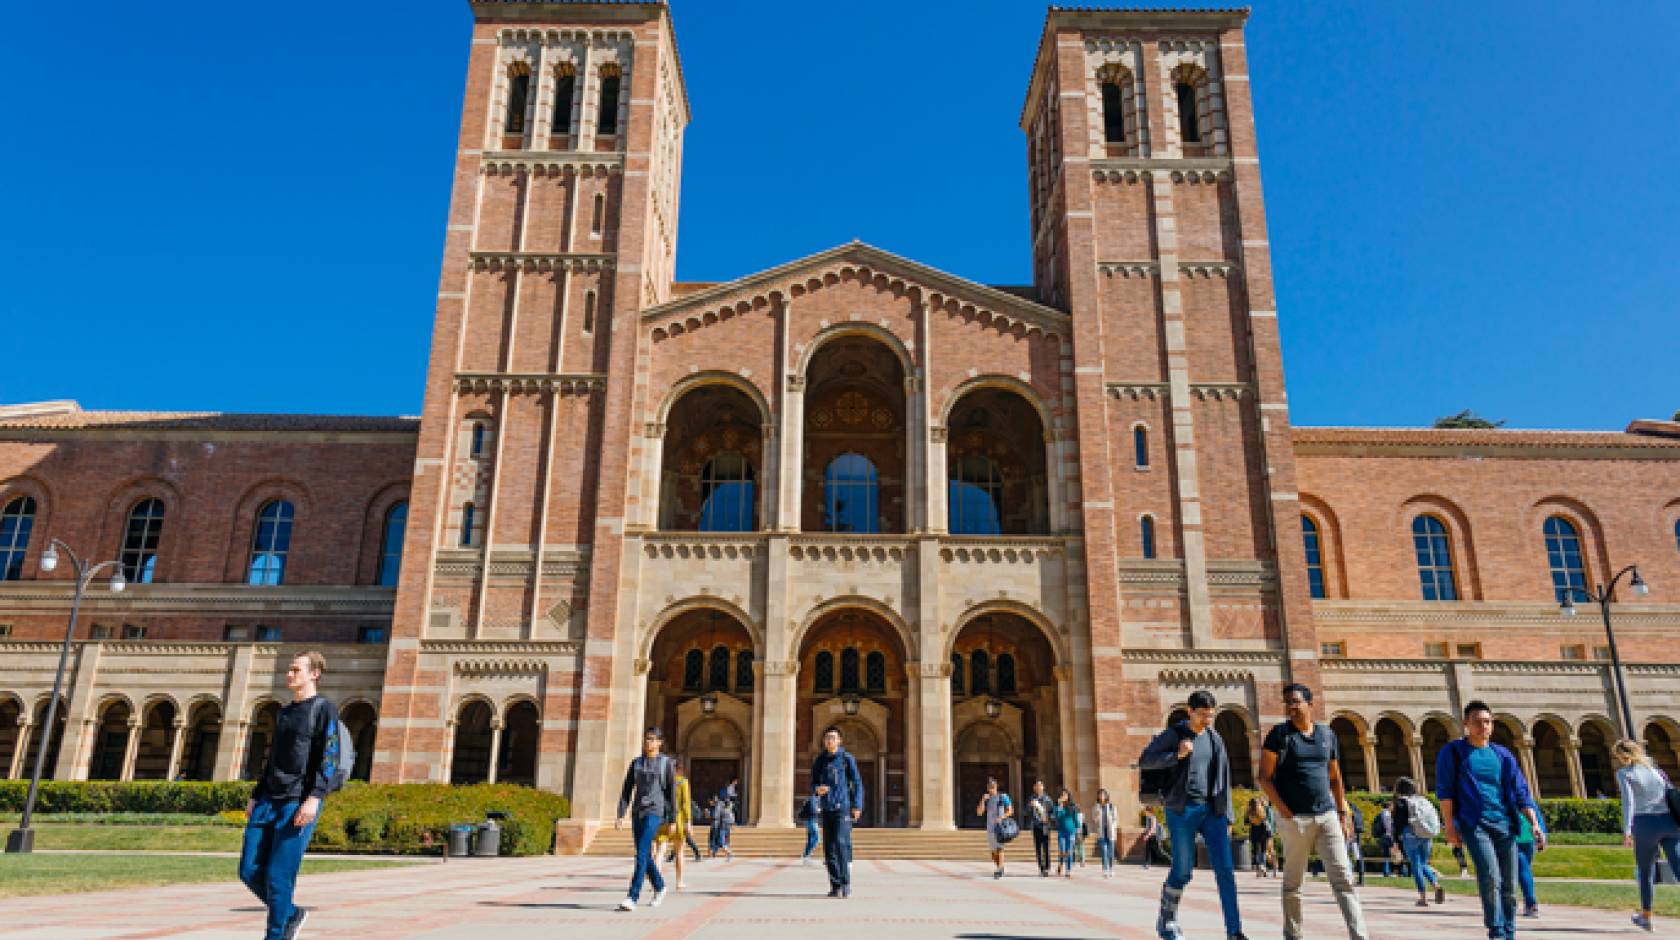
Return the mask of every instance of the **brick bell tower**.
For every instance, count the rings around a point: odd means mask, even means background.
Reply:
[[[374,762],[376,781],[444,780],[463,704],[481,699],[489,708],[492,736],[487,775],[515,776],[501,755],[516,734],[538,738],[530,783],[576,794],[579,815],[596,817],[601,757],[580,747],[604,722],[624,511],[639,310],[667,299],[674,269],[682,138],[690,114],[666,4],[551,0],[476,0],[464,104],[398,594]],[[540,717],[515,729],[511,702]]]
[[[1316,647],[1300,539],[1300,516],[1243,35],[1247,10],[1164,11],[1051,8],[1021,121],[1027,137],[1035,282],[1042,300],[1070,311],[1074,328],[1074,373],[1090,606],[1100,776],[1112,792],[1135,794],[1130,767],[1167,712],[1197,686],[1248,706],[1264,726],[1283,717],[1277,691],[1287,680],[1317,684]],[[1248,729],[1257,750],[1260,728]]]

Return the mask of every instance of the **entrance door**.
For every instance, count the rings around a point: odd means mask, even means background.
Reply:
[[[733,759],[689,759],[688,764],[691,793],[697,811],[705,812],[711,799],[726,787],[732,779],[740,774],[740,761]],[[741,803],[738,799],[736,809],[736,823],[741,823],[744,818]],[[744,791],[744,784],[739,789]]]
[[[883,813],[886,794],[880,792],[880,788],[877,762],[873,760],[859,760],[857,764],[860,778],[864,784],[866,812],[855,824],[860,827],[882,826]]]
[[[958,767],[957,824],[960,828],[982,829],[986,826],[984,817],[976,815],[975,811],[985,793],[986,782],[989,777],[998,779],[1000,787],[1004,792],[1008,791],[1008,765],[1001,763],[978,763],[964,762]],[[1010,794],[1012,800],[1016,799],[1015,794]]]

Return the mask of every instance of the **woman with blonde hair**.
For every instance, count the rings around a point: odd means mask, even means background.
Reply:
[[[1624,844],[1634,847],[1641,909],[1632,919],[1634,924],[1649,932],[1653,930],[1652,911],[1658,860],[1657,853],[1659,846],[1667,856],[1672,871],[1680,877],[1680,825],[1670,812],[1667,794],[1670,784],[1665,775],[1655,765],[1639,742],[1623,738],[1612,747],[1612,755],[1618,766],[1616,775],[1620,789],[1623,820]]]
[[[1251,867],[1257,877],[1266,877],[1276,872],[1276,866],[1273,857],[1273,817],[1269,802],[1264,795],[1258,795],[1250,799],[1245,814],[1249,827],[1249,837],[1251,849]]]

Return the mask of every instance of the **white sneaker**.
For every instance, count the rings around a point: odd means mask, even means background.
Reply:
[[[636,908],[636,901],[627,897],[617,906],[619,911],[633,912]]]
[[[681,880],[678,880],[674,888],[679,891],[685,889],[685,882]]]
[[[665,898],[666,892],[664,889],[659,889],[648,906],[656,908],[660,906]]]

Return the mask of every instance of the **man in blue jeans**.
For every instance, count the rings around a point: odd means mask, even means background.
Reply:
[[[644,734],[642,754],[630,762],[622,787],[614,829],[622,828],[625,813],[633,809],[632,830],[635,847],[635,862],[627,896],[619,905],[619,910],[633,912],[638,904],[644,879],[651,882],[656,892],[649,906],[658,907],[665,897],[666,889],[653,849],[655,837],[666,820],[675,814],[675,773],[671,758],[660,753],[664,737],[658,727],[649,727]]]
[[[268,761],[249,801],[239,871],[240,880],[268,907],[266,940],[297,940],[310,912],[293,904],[293,893],[302,858],[312,836],[322,802],[336,773],[338,715],[332,703],[318,694],[317,685],[326,663],[320,652],[306,652],[293,658],[286,674],[286,684],[294,699],[280,710]]]
[[[829,727],[823,735],[823,750],[814,761],[811,773],[812,793],[820,812],[824,854],[831,887],[828,898],[849,898],[850,891],[851,833],[852,825],[862,814],[864,791],[855,758],[841,747],[841,733],[837,727]]]
[[[1494,724],[1493,713],[1487,704],[1477,699],[1464,706],[1465,737],[1449,743],[1438,755],[1436,771],[1437,789],[1447,842],[1467,849],[1475,868],[1485,927],[1490,940],[1513,940],[1516,927],[1518,855],[1517,841],[1524,817],[1533,829],[1536,850],[1545,850],[1546,837],[1526,780],[1512,752],[1491,740]]]
[[[1206,844],[1218,887],[1228,940],[1247,940],[1241,926],[1231,851],[1230,834],[1233,812],[1228,756],[1219,735],[1212,729],[1216,705],[1213,695],[1205,690],[1193,693],[1188,700],[1190,717],[1173,725],[1154,739],[1137,762],[1140,770],[1173,769],[1173,779],[1164,799],[1172,852],[1172,866],[1163,888],[1156,928],[1161,940],[1181,940],[1183,935],[1177,922],[1177,912],[1185,886],[1190,882],[1196,863],[1196,836]]]

